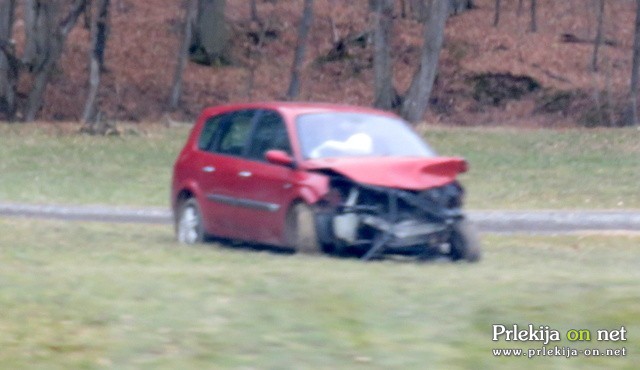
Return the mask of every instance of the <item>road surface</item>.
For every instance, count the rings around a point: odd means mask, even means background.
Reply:
[[[518,233],[541,234],[567,233],[585,231],[617,231],[640,232],[640,211],[572,210],[524,210],[518,211],[493,210],[489,211],[469,211],[468,216],[477,226],[481,232],[500,233]],[[155,207],[126,207],[71,205],[38,205],[0,202],[0,216],[51,219],[71,221],[84,221],[126,223],[171,224],[171,212],[167,208]]]

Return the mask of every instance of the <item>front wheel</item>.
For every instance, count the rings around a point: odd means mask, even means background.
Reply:
[[[450,253],[452,260],[465,260],[469,262],[476,262],[480,260],[481,256],[481,246],[479,236],[476,230],[468,220],[464,219],[454,225],[449,242],[451,248]]]
[[[176,235],[179,243],[184,244],[191,245],[204,242],[205,236],[202,215],[198,204],[195,198],[190,198],[183,203],[179,209],[179,214],[176,226]]]
[[[297,203],[291,208],[287,217],[287,238],[289,246],[293,248],[296,252],[306,254],[319,254],[323,251],[318,239],[315,220],[315,215],[311,207],[304,203]]]

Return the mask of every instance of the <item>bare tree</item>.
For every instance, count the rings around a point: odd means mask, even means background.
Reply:
[[[334,17],[335,19],[335,9],[336,9],[338,4],[337,4],[336,0],[330,0],[331,11],[329,13],[329,19],[332,35],[332,44],[335,44],[334,45],[338,43],[340,39],[339,33],[336,24]]]
[[[427,16],[428,4],[431,0],[400,0],[400,14],[401,18],[412,18],[421,22],[424,22]],[[448,2],[449,6],[449,15],[456,15],[470,9],[474,9],[474,4],[473,0],[440,0]],[[369,0],[369,10],[374,11],[379,0]]]
[[[466,10],[471,9],[474,7],[473,0],[449,0],[450,6],[450,15],[454,15],[459,14]]]
[[[431,0],[426,3],[426,16],[423,37],[423,45],[420,63],[413,76],[411,85],[405,95],[401,95],[395,90],[392,79],[393,69],[390,53],[390,47],[389,43],[393,22],[393,0],[377,0],[374,37],[374,52],[375,98],[374,105],[379,108],[386,109],[400,108],[400,114],[410,122],[417,122],[423,117],[427,109],[430,95],[434,85],[440,53],[444,37],[444,28],[451,9],[449,2],[438,0]]]
[[[605,0],[598,0],[597,18],[597,22],[596,35],[594,42],[594,48],[592,56],[591,67],[593,71],[598,71],[598,57],[600,46],[602,45],[604,36],[603,28],[603,24],[605,9]]]
[[[42,106],[44,99],[44,94],[52,73],[63,51],[64,44],[69,33],[75,25],[80,15],[85,11],[87,0],[74,0],[70,12],[57,23],[58,3],[54,1],[47,1],[27,0],[26,18],[33,23],[24,25],[30,31],[25,48],[25,60],[33,76],[33,84],[27,100],[24,115],[24,120],[29,122],[35,119]]]
[[[444,31],[449,12],[449,3],[437,0],[431,0],[427,16],[427,21],[424,32],[424,41],[421,58],[420,65],[413,77],[409,90],[403,102],[401,110],[401,115],[410,122],[417,122],[423,118],[428,106],[428,100],[431,94],[435,79],[441,50],[444,38]]]
[[[408,8],[407,0],[400,0],[400,7],[401,17],[403,18],[407,18],[408,12],[407,6]],[[374,11],[377,6],[377,0],[375,4],[374,5]]]
[[[191,59],[196,62],[207,65],[218,64],[228,64],[230,59],[228,55],[229,32],[225,16],[226,0],[198,0],[197,20],[193,29],[193,33],[189,50]]]
[[[429,0],[400,0],[400,16],[403,18],[408,18],[416,20],[422,23],[426,20]],[[451,15],[463,11],[471,2],[471,0],[441,0],[446,2],[449,4]],[[376,11],[379,4],[379,0],[369,0],[369,11]]]
[[[299,26],[298,33],[298,38],[293,62],[291,72],[291,78],[289,87],[286,96],[288,100],[296,99],[299,93],[300,87],[300,74],[305,57],[307,40],[313,17],[313,0],[305,0],[302,19]]]
[[[535,33],[536,31],[537,33],[537,0],[529,0],[531,1],[530,6],[530,31]]]
[[[500,0],[495,0],[495,7],[493,25],[494,27],[498,27],[500,18],[501,2]]]
[[[427,6],[426,0],[409,0],[409,10],[414,19],[418,20],[420,22],[424,22],[426,18]]]
[[[257,1],[255,0],[251,0],[250,2],[250,6],[251,20],[257,23],[261,23],[257,8]]]
[[[518,0],[517,9],[516,13],[518,17],[520,17],[522,13],[524,4],[523,5],[524,1],[522,0]]]
[[[185,14],[184,26],[181,45],[178,53],[176,66],[173,79],[169,101],[169,109],[173,110],[177,109],[182,92],[183,82],[183,77],[192,37],[193,33],[193,25],[195,21],[198,5],[198,0],[189,0]]]
[[[9,93],[5,93],[5,99],[13,97],[13,102],[8,108],[8,117],[13,119],[17,104],[16,83],[19,79],[21,72],[26,71],[31,75],[29,92],[22,110],[22,120],[29,122],[35,119],[43,104],[45,91],[55,67],[62,53],[68,34],[74,27],[79,17],[86,11],[88,0],[74,0],[70,1],[54,0],[47,1],[37,0],[24,0],[22,11],[24,17],[25,41],[22,57],[18,56],[12,42],[0,37],[0,54],[7,63],[9,72],[3,75],[8,76],[8,83],[0,85]],[[62,5],[69,10],[64,16],[60,16]],[[3,13],[1,18],[13,20],[5,17],[11,12]],[[4,3],[13,13],[14,6],[9,7]]]
[[[638,117],[637,101],[638,97],[638,86],[640,75],[640,4],[640,0],[636,0],[636,13],[635,26],[634,41],[630,87],[631,103],[633,124],[637,125],[639,124]]]
[[[15,0],[0,0],[0,113],[4,113],[6,119],[10,121],[14,119],[16,108],[16,103],[15,88],[17,81],[17,60],[12,60],[14,49],[12,38],[12,32],[14,20],[15,8]],[[3,51],[6,47],[7,51]]]
[[[97,114],[97,98],[101,80],[101,73],[104,66],[104,57],[109,31],[109,18],[110,0],[98,0],[97,8],[94,14],[91,24],[90,70],[89,77],[89,90],[82,118],[82,121],[86,124],[92,123],[95,119]]]
[[[374,39],[374,93],[375,95],[374,106],[383,109],[390,109],[394,108],[394,101],[397,95],[393,86],[392,75],[392,60],[390,50],[390,41],[393,22],[393,16],[394,0],[378,0],[376,5]]]

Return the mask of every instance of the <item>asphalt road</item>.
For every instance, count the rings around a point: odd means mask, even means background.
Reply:
[[[468,216],[477,226],[481,232],[500,233],[548,234],[567,233],[586,231],[617,231],[640,232],[640,211],[560,210],[538,211],[529,210],[515,211],[491,210],[493,211],[468,211]],[[171,224],[171,212],[167,208],[155,207],[142,207],[138,208],[130,207],[52,205],[36,205],[0,202],[0,216],[51,219],[70,221],[82,221],[128,223]]]

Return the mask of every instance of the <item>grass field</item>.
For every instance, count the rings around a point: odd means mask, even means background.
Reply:
[[[640,192],[637,185],[640,181],[640,131],[636,129],[616,130],[524,130],[501,128],[436,129],[428,129],[426,135],[440,153],[461,155],[470,162],[471,171],[462,178],[469,188],[469,206],[473,208],[499,208],[512,209],[527,208],[548,209],[571,208],[602,208],[607,209],[630,208],[640,208]]]
[[[183,369],[227,368],[262,369],[388,369],[635,368],[640,358],[640,235],[484,236],[485,256],[481,263],[471,265],[434,262],[421,264],[405,261],[361,262],[347,259],[311,258],[212,245],[190,249],[175,244],[170,226],[76,223],[0,218],[0,369]],[[478,209],[640,208],[640,130],[529,130],[428,127],[424,135],[441,154],[465,156],[472,170],[461,177],[468,190],[468,207]],[[92,137],[77,134],[75,127],[46,125],[0,125],[0,201],[13,202],[167,206],[172,164],[187,135],[187,129],[143,125],[118,137]],[[492,348],[541,349],[543,343],[491,341],[492,323],[525,327],[529,324],[548,326],[564,334],[571,329],[627,329],[627,341],[553,342],[546,347],[626,349],[626,357],[573,357],[499,358],[492,355]]]
[[[78,134],[77,129],[65,126],[57,130],[55,126],[14,126],[0,125],[0,199],[19,202],[40,203],[101,204],[122,205],[169,205],[169,184],[173,163],[187,135],[187,129],[168,129],[160,125],[147,130],[141,129],[135,134],[127,134],[117,137],[98,137]]]
[[[640,235],[537,237],[485,236],[485,258],[480,264],[424,263],[389,261],[370,263],[324,257],[313,258],[208,246],[189,248],[175,245],[170,227],[0,219],[0,369],[57,369],[106,368],[129,369],[219,369],[223,368],[266,369],[405,369],[620,368],[635,369],[640,358]],[[627,357],[579,357],[495,358],[491,348],[542,348],[541,342],[492,342],[492,324],[548,325],[564,334],[571,329],[627,329],[626,342],[553,342],[549,344],[577,348],[626,348]]]
[[[468,189],[468,207],[478,209],[521,209],[596,208],[601,209],[640,208],[640,131],[635,129],[597,130],[519,130],[504,128],[449,128],[430,127],[424,132],[429,141],[442,155],[459,155],[469,159],[471,171],[461,177]],[[93,137],[76,134],[77,129],[51,125],[0,125],[0,200],[17,202],[164,206],[168,204],[169,183],[173,162],[187,134],[186,128],[167,128],[159,125],[138,127],[135,134],[127,133],[119,137]]]

